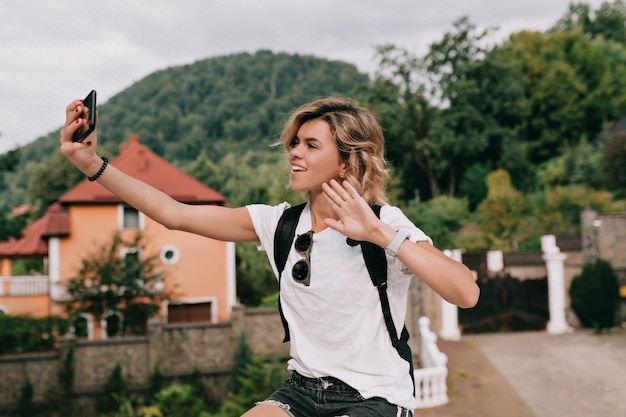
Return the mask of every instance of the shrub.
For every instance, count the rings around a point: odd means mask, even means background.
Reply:
[[[42,318],[34,318],[26,316],[11,316],[0,312],[0,354],[42,351],[54,349],[57,345],[57,337],[64,334],[68,331],[68,320],[54,316],[50,316]]]
[[[193,387],[187,384],[179,385],[175,384],[157,393],[155,397],[154,406],[161,412],[163,416],[172,417],[199,417],[209,415],[205,412],[203,402],[201,398],[195,396]]]
[[[119,411],[125,400],[129,399],[128,398],[127,384],[122,372],[121,364],[117,363],[111,372],[104,386],[104,393],[97,398],[96,399],[96,408],[99,413],[104,414],[112,414]]]
[[[16,417],[31,417],[37,413],[37,406],[34,402],[34,386],[30,379],[27,377],[24,382],[20,391],[20,395],[16,411]]]
[[[578,317],[581,323],[584,327],[600,329],[612,327],[615,322],[615,315],[618,299],[618,284],[617,277],[610,264],[600,259],[595,262],[586,264],[581,273],[573,278],[569,291],[572,308]]]

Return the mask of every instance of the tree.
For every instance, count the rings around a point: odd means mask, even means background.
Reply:
[[[27,216],[15,216],[7,212],[3,211],[11,207],[4,207],[4,204],[0,203],[0,241],[4,241],[11,237],[20,238],[22,229],[25,228]],[[5,172],[14,172],[20,160],[20,154],[19,150],[12,150],[5,154],[0,156],[0,190],[5,188],[4,184]]]
[[[212,397],[210,391],[205,384],[202,379],[202,375],[200,370],[198,367],[194,367],[191,375],[185,383],[185,384],[189,385],[192,389],[193,396],[202,400],[204,408],[212,412],[219,408],[219,403],[216,399]]]
[[[540,164],[560,155],[568,147],[574,147],[585,140],[595,146],[606,123],[625,113],[626,84],[624,80],[626,51],[623,46],[600,39],[592,40],[578,32],[553,32],[545,34],[534,32],[521,32],[511,36],[510,40],[499,49],[498,53],[505,62],[516,63],[530,108],[525,128],[520,134],[520,140],[526,145],[528,162],[532,164]]]
[[[613,3],[607,1],[603,2],[599,9],[592,13],[589,5],[582,3],[571,3],[568,10],[562,18],[552,27],[551,31],[579,31],[591,38],[602,37],[619,43],[626,44],[626,28],[624,24],[626,20],[626,6],[623,0],[614,0]]]
[[[510,180],[510,175],[504,170],[500,169],[491,173],[487,178],[488,193],[486,200],[477,208],[481,216],[480,223],[481,229],[487,233],[492,249],[510,250],[518,248],[520,237],[518,234],[524,218],[528,211],[528,208],[526,200],[521,192],[512,187]]]
[[[453,249],[457,247],[457,234],[468,220],[468,215],[469,211],[467,201],[463,199],[455,198],[444,196],[440,196],[423,203],[418,206],[415,215],[410,214],[412,210],[407,210],[407,214],[433,241],[436,246],[441,249]]]
[[[278,361],[266,362],[257,357],[252,357],[237,376],[238,383],[238,387],[237,391],[229,391],[227,400],[220,409],[217,415],[220,417],[236,417],[241,415],[254,406],[254,404],[267,398],[269,395],[283,384],[286,377],[282,364]]]
[[[618,124],[610,130],[609,136],[605,145],[603,154],[604,160],[605,178],[609,189],[613,190],[621,197],[626,197],[626,168],[626,129],[621,128]]]
[[[164,376],[157,362],[155,364],[152,371],[149,376],[149,385],[147,395],[147,404],[153,404],[156,398],[156,394],[160,392],[164,387]]]
[[[158,311],[160,299],[166,296],[162,291],[163,274],[157,271],[157,256],[148,256],[141,234],[137,234],[133,240],[124,241],[119,234],[115,234],[111,242],[106,243],[93,253],[82,260],[82,265],[78,277],[67,281],[66,288],[70,301],[65,303],[68,314],[85,313],[92,314],[98,324],[106,311],[119,311],[124,318],[123,334],[144,334],[148,318]],[[120,255],[123,247],[132,249],[124,258]]]
[[[163,416],[172,417],[203,417],[209,414],[204,411],[204,405],[202,399],[196,396],[192,386],[185,384],[174,384],[156,393],[154,405],[158,408]]]
[[[612,213],[624,211],[624,203],[614,202],[611,193],[604,191],[597,191],[585,185],[569,185],[567,186],[558,186],[536,194],[534,198],[529,199],[534,209],[533,215],[538,221],[538,228],[544,233],[554,234],[564,236],[580,236],[580,213],[587,207],[605,213]]]
[[[16,417],[31,417],[38,414],[39,409],[38,405],[34,401],[34,385],[30,379],[31,378],[26,377],[20,391],[20,395],[16,409]]]
[[[248,344],[245,332],[242,332],[236,349],[233,355],[233,365],[230,379],[227,387],[230,392],[237,393],[241,390],[240,378],[248,364],[254,361],[254,353]]]
[[[67,158],[60,152],[54,152],[44,161],[35,168],[30,179],[29,186],[29,196],[31,201],[36,203],[43,211],[64,193],[85,178],[83,174],[71,164]]]
[[[105,382],[103,389],[103,393],[96,398],[96,408],[99,413],[106,414],[111,414],[117,412],[123,403],[128,397],[128,391],[126,379],[124,378],[121,365],[117,362]]]
[[[411,188],[417,188],[418,183],[415,178],[415,165],[427,177],[428,197],[441,195],[441,185],[448,185],[448,195],[454,195],[458,177],[458,161],[470,158],[485,149],[488,144],[480,137],[474,137],[469,141],[459,135],[459,131],[467,131],[466,127],[460,125],[474,109],[464,109],[462,114],[457,110],[449,112],[448,118],[443,117],[445,111],[460,100],[463,88],[470,86],[467,82],[467,75],[474,62],[483,58],[489,49],[481,45],[491,29],[479,31],[466,16],[454,22],[454,32],[446,33],[441,40],[430,45],[429,52],[422,58],[404,49],[391,45],[379,46],[377,50],[381,68],[376,74],[376,79],[371,90],[365,94],[365,99],[378,115],[386,131],[388,153],[395,166],[402,170],[402,175]],[[457,122],[458,128],[451,127],[449,123],[454,118]],[[470,117],[476,121],[481,115],[477,113]],[[410,197],[411,190],[405,190],[405,197]]]

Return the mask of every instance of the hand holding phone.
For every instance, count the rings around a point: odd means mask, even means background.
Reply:
[[[73,140],[75,142],[81,142],[95,130],[96,124],[96,91],[92,90],[85,98],[82,103],[83,107],[83,112],[81,117],[87,120],[87,129],[83,126],[78,130],[74,133]]]

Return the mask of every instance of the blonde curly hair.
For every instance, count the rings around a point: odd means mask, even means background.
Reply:
[[[282,145],[287,152],[291,149],[291,145],[301,126],[309,120],[319,119],[328,123],[341,158],[347,163],[345,178],[369,204],[387,204],[387,199],[385,189],[389,174],[384,154],[385,141],[381,126],[374,115],[369,109],[356,105],[353,101],[343,98],[329,97],[316,100],[301,106],[293,112],[283,128],[278,144]]]

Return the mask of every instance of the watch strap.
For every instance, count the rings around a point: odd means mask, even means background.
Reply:
[[[400,247],[409,236],[409,234],[401,230],[397,230],[396,234],[392,240],[386,248],[386,250],[391,256],[396,257],[398,251]]]

